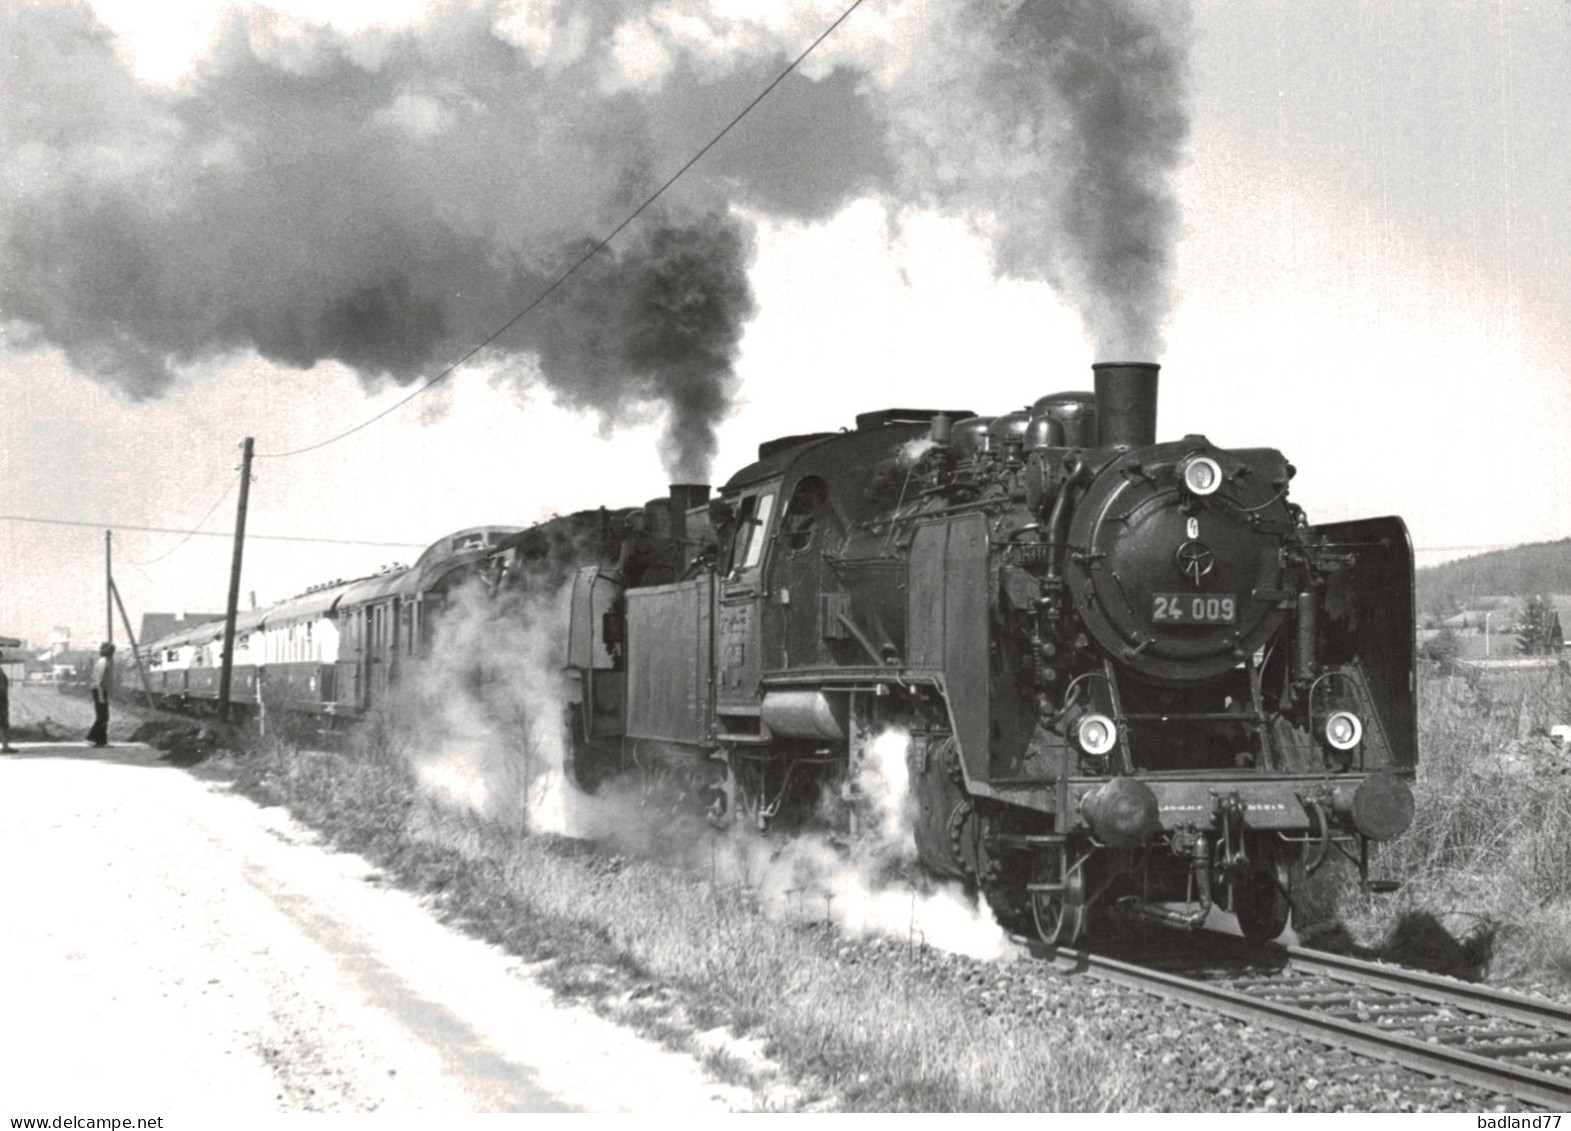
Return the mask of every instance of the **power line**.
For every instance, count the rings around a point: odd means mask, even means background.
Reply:
[[[154,564],[170,556],[188,542],[197,533],[227,496],[237,482],[237,478],[230,480],[221,494],[198,521],[194,526],[179,542],[159,556],[143,561],[133,561],[128,564],[136,566],[144,566]]]
[[[193,530],[140,525],[94,522],[0,514],[1,521],[76,527],[100,530],[158,533],[225,538],[232,538],[232,532]],[[304,536],[253,534],[247,533],[246,538],[273,541],[413,549],[426,549],[430,543],[408,543],[404,542],[329,538]],[[1478,551],[1518,548],[1534,544],[1514,542],[1508,543],[1423,547],[1414,547],[1414,553]],[[209,516],[225,496],[221,497],[208,512]],[[131,562],[130,565],[146,565],[152,562]]]
[[[130,532],[143,532],[213,537],[231,539],[233,533],[221,531],[207,531],[112,523],[103,523],[12,515],[0,515],[0,521],[4,521]],[[273,541],[377,547],[425,549],[430,544],[300,536],[255,534],[248,533],[247,538]]]
[[[609,233],[594,244],[525,307],[489,336],[404,398],[362,422],[325,440],[290,451],[274,453],[255,453],[255,459],[282,459],[320,449],[370,426],[431,389],[494,342],[537,307],[635,220],[717,144],[782,82],[865,1],[855,0],[851,5],[719,132]]]

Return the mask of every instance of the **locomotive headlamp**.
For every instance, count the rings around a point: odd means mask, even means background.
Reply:
[[[1197,456],[1190,459],[1183,465],[1182,476],[1185,488],[1193,495],[1201,497],[1208,496],[1216,491],[1221,484],[1223,476],[1219,464],[1209,457]]]
[[[1112,720],[1102,714],[1088,714],[1079,721],[1076,727],[1076,740],[1081,749],[1088,755],[1099,757],[1108,753],[1113,747],[1117,739],[1117,728]]]
[[[1338,751],[1349,751],[1355,748],[1362,739],[1363,727],[1361,720],[1353,713],[1346,711],[1337,711],[1327,717],[1322,729],[1322,734],[1327,745]]]

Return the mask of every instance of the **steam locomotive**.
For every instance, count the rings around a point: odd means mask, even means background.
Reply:
[[[234,670],[237,703],[352,717],[370,712],[426,653],[456,592],[472,584],[498,605],[563,589],[571,594],[562,667],[572,776],[587,791],[629,772],[681,783],[720,825],[863,820],[857,771],[881,735],[906,734],[916,848],[926,869],[982,892],[1002,923],[1062,946],[1120,915],[1196,927],[1219,905],[1253,938],[1274,938],[1287,927],[1295,887],[1335,853],[1349,857],[1370,884],[1370,846],[1402,834],[1412,820],[1416,745],[1412,550],[1398,517],[1313,526],[1287,496],[1295,468],[1275,449],[1221,449],[1199,435],[1156,443],[1156,364],[1096,364],[1093,392],[1060,392],[994,418],[958,411],[895,409],[858,415],[855,430],[775,438],[718,490],[683,484],[641,507],[584,511],[530,527],[477,527],[440,540],[412,567],[329,586],[240,619]],[[188,704],[215,699],[221,622],[155,644],[152,675],[158,696]]]
[[[1294,467],[1275,449],[1221,449],[1200,435],[1155,442],[1156,364],[1095,364],[1093,392],[1063,392],[994,418],[956,411],[894,409],[857,416],[855,430],[775,438],[711,497],[708,486],[680,485],[639,509],[579,513],[499,540],[490,569],[496,579],[528,579],[546,561],[574,563],[566,657],[573,774],[585,789],[632,770],[686,774],[708,791],[711,818],[765,825],[835,808],[857,819],[856,772],[875,738],[895,727],[907,733],[916,845],[926,868],[983,892],[1001,921],[1064,946],[1104,912],[1197,926],[1215,904],[1234,913],[1246,936],[1272,939],[1287,926],[1295,886],[1336,852],[1350,857],[1369,881],[1370,845],[1400,835],[1412,820],[1416,743],[1412,553],[1404,522],[1392,517],[1314,527],[1287,497]]]

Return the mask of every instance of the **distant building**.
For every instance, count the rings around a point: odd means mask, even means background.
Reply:
[[[1509,660],[1521,658],[1522,644],[1519,638],[1524,625],[1524,605],[1522,601],[1511,601],[1501,598],[1483,598],[1480,602],[1483,607],[1466,610],[1442,621],[1442,630],[1421,629],[1416,636],[1420,649],[1434,641],[1448,628],[1452,634],[1451,650],[1456,661]],[[1561,656],[1565,650],[1566,625],[1571,625],[1571,595],[1553,595],[1544,598],[1549,608],[1550,615],[1545,652],[1550,656]]]
[[[1562,652],[1565,648],[1565,626],[1571,623],[1571,596],[1563,595],[1553,595],[1546,598],[1552,610],[1549,632],[1549,651],[1553,653]]]
[[[14,682],[20,682],[25,679],[26,666],[24,653],[17,650],[27,648],[24,639],[0,635],[0,648],[8,651],[0,665],[8,678]]]
[[[68,649],[52,653],[49,658],[52,679],[63,682],[77,682],[86,683],[91,677],[93,665],[98,655],[96,650],[74,650]]]
[[[26,661],[25,654],[15,650],[24,646],[24,642],[18,638],[0,636],[0,649],[7,649],[2,660],[0,660],[0,669],[13,684],[19,684],[26,679]]]
[[[206,622],[223,619],[223,614],[185,613],[144,613],[137,638],[138,646],[144,660],[148,659],[148,647],[156,642],[173,634]]]
[[[46,654],[52,657],[71,650],[71,631],[69,627],[57,626],[50,633],[47,643]]]

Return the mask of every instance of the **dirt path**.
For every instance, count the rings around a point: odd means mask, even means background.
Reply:
[[[658,1048],[593,1015],[556,1006],[514,958],[442,926],[411,895],[384,887],[363,858],[323,851],[280,810],[266,810],[158,763],[154,752],[138,745],[93,752],[78,746],[29,745],[0,764],[0,1115],[225,1113],[413,1110],[710,1112],[755,1106],[752,1094],[709,1081],[693,1059]]]
[[[67,695],[52,685],[13,681],[10,690],[10,719],[13,730],[39,738],[66,740],[84,738],[94,719],[94,710],[86,692]],[[125,742],[143,719],[135,706],[117,701],[111,709],[110,740],[116,742]]]

